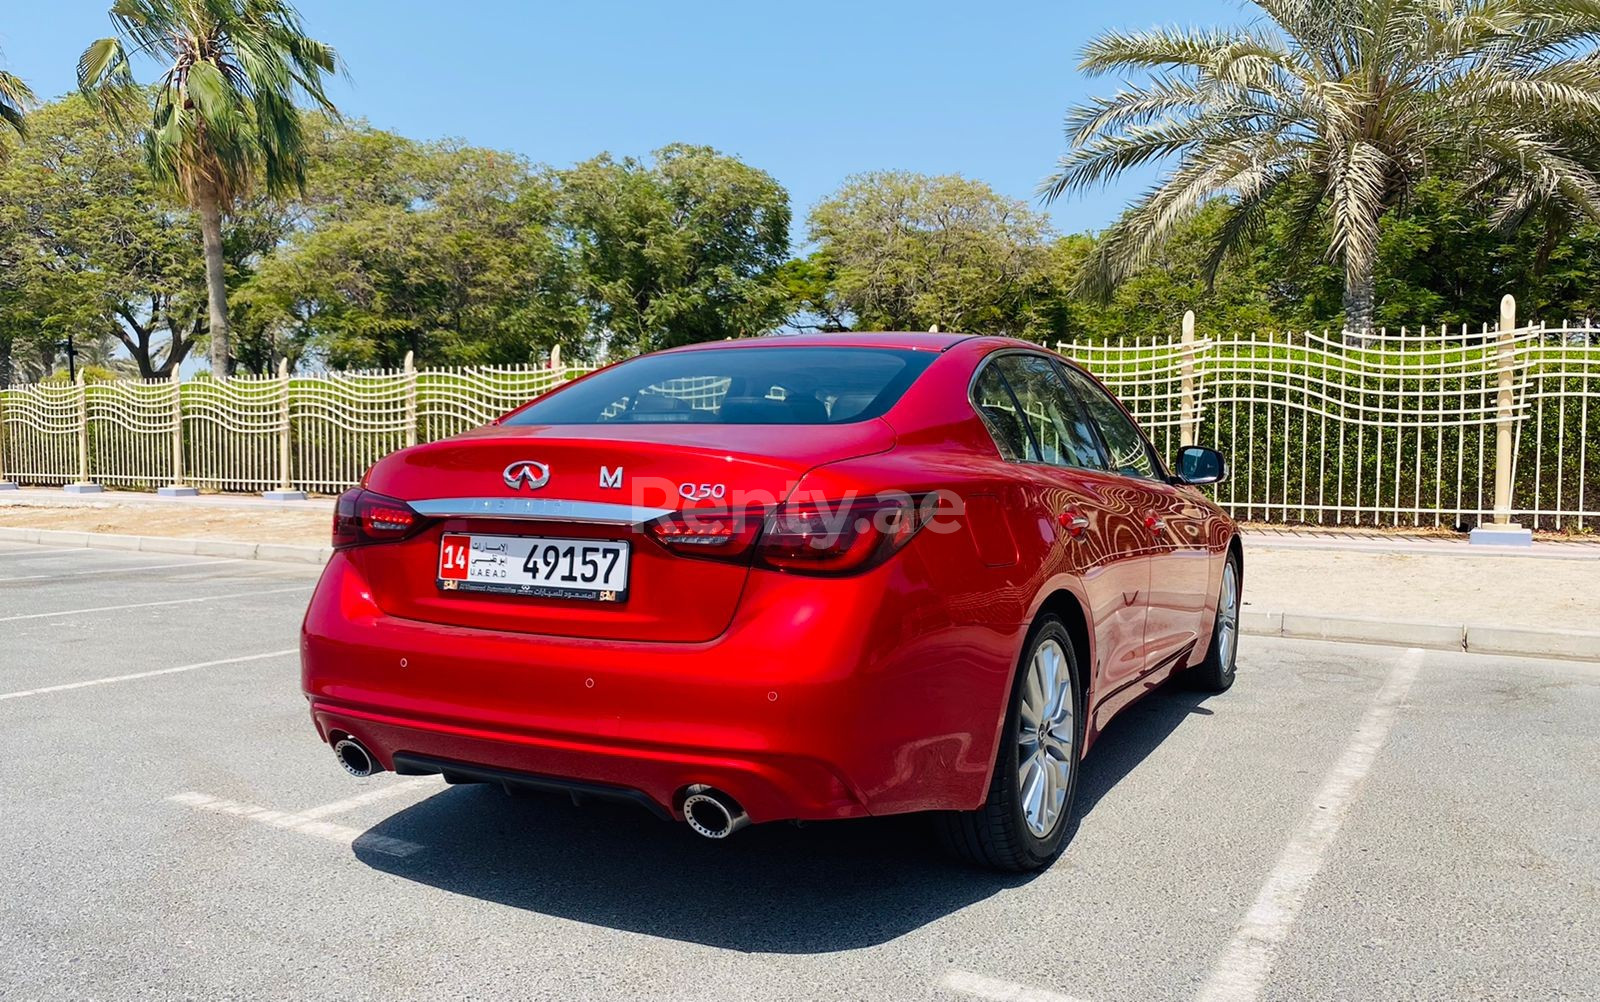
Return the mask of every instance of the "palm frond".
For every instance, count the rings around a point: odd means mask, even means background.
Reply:
[[[35,104],[35,97],[33,92],[23,80],[11,73],[0,70],[0,121],[11,128],[20,138],[27,135],[26,116]]]

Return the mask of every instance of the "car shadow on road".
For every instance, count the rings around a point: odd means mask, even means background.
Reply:
[[[1033,877],[988,872],[961,865],[940,853],[928,817],[911,816],[809,824],[756,825],[723,842],[711,842],[629,805],[589,801],[580,807],[557,795],[507,795],[497,786],[452,787],[383,821],[366,834],[423,845],[426,849],[402,858],[377,850],[380,840],[357,839],[356,856],[376,870],[455,893],[555,917],[719,948],[786,954],[825,953],[882,944]],[[1184,693],[1154,692],[1110,729],[1085,762],[1078,803],[1079,820],[1186,717],[1202,710]]]
[[[1100,735],[1083,764],[1075,804],[1075,819],[1078,824],[1088,817],[1100,800],[1161,745],[1163,741],[1188,719],[1195,716],[1211,716],[1213,712],[1202,704],[1214,694],[1184,688],[1171,681],[1120,712]]]

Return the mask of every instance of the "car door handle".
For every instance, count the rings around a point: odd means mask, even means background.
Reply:
[[[1056,520],[1070,539],[1079,539],[1085,537],[1090,526],[1090,520],[1086,515],[1074,509],[1069,508],[1061,512]]]

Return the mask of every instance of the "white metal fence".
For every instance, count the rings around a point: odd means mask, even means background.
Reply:
[[[1257,333],[1210,338],[1194,337],[1191,317],[1183,334],[1104,342],[1057,343],[1056,349],[1097,374],[1130,408],[1165,455],[1190,442],[1216,447],[1228,456],[1233,474],[1217,491],[1218,500],[1237,518],[1282,523],[1418,526],[1476,525],[1498,515],[1538,529],[1592,530],[1600,520],[1600,327],[1516,325],[1509,304],[1504,324],[1379,332],[1352,346],[1340,334]],[[1507,481],[1497,504],[1496,472]]]
[[[1260,333],[1197,338],[1190,321],[1180,333],[1119,341],[1059,343],[1057,349],[1095,372],[1126,402],[1166,456],[1188,441],[1219,447],[1229,458],[1233,473],[1217,497],[1237,518],[1286,523],[1374,525],[1474,525],[1496,514],[1496,472],[1506,480],[1501,514],[1543,529],[1592,530],[1600,519],[1600,327],[1517,325],[1509,312],[1502,325],[1380,333],[1353,347],[1337,335]],[[32,385],[0,391],[0,479],[42,486],[84,481],[137,490],[178,483],[225,491],[295,489],[332,494],[352,484],[381,456],[405,445],[442,438],[481,424],[585,370],[575,367],[412,370],[175,381]]]

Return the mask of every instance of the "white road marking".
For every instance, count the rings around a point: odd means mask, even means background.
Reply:
[[[952,991],[995,1002],[1083,1002],[1083,1000],[1046,990],[1038,989],[962,970],[951,970],[942,978],[942,986]]]
[[[118,605],[0,617],[0,623],[107,612],[207,602],[304,591],[307,586],[290,587],[247,592]]]
[[[408,856],[423,849],[421,845],[403,840],[369,834],[353,828],[319,820],[306,814],[276,811],[263,807],[215,797],[196,792],[185,792],[166,798],[171,802],[179,803],[200,810],[244,818],[274,827],[293,831],[345,846],[353,846],[358,840],[361,846],[398,857]]]
[[[390,783],[365,793],[298,812],[298,817],[315,820],[345,812],[367,804],[381,801],[425,787],[437,785],[440,781],[438,776],[427,776],[399,782]]]
[[[114,565],[87,570],[61,572],[50,574],[19,576],[0,576],[0,584],[37,580],[49,580],[68,577],[121,573],[180,568],[207,568],[212,566],[242,562],[243,558],[209,559],[204,558],[184,563],[124,566]]]
[[[137,680],[185,672],[206,668],[282,657],[297,653],[297,647],[272,652],[211,661],[145,672],[96,679],[7,693],[0,693],[0,701],[15,699]]]
[[[1327,774],[1299,828],[1290,840],[1237,931],[1212,970],[1196,1002],[1248,1002],[1257,998],[1265,985],[1278,949],[1287,937],[1349,809],[1390,732],[1399,705],[1405,700],[1424,662],[1422,649],[1410,648],[1394,665],[1339,760]]]

